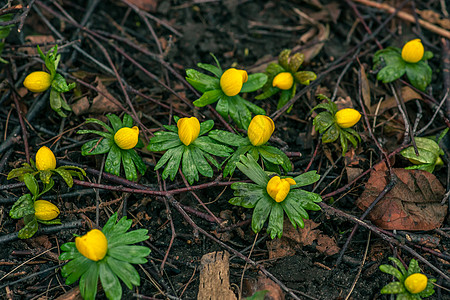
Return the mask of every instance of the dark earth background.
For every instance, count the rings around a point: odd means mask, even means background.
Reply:
[[[196,68],[197,62],[214,63],[209,53],[215,54],[224,69],[233,66],[253,72],[263,71],[267,63],[276,59],[280,51],[286,48],[308,52],[308,58],[302,68],[319,74],[320,83],[307,91],[296,103],[290,114],[285,114],[276,121],[275,144],[290,152],[295,172],[302,172],[312,158],[318,139],[313,131],[310,110],[317,102],[315,95],[321,93],[331,97],[336,88],[338,97],[360,110],[358,99],[358,60],[364,66],[371,85],[372,105],[390,93],[388,88],[376,82],[376,76],[371,70],[373,53],[378,49],[374,40],[359,43],[369,35],[358,19],[362,17],[373,32],[391,14],[358,3],[358,17],[347,1],[312,0],[308,1],[138,1],[142,9],[139,15],[124,1],[41,1],[34,3],[19,34],[14,28],[7,40],[3,55],[10,63],[2,66],[2,78],[11,77],[20,95],[21,112],[26,113],[34,102],[44,96],[25,92],[21,82],[29,72],[43,69],[34,50],[34,44],[58,43],[62,57],[59,69],[64,75],[69,74],[100,89],[98,81],[103,83],[109,93],[127,107],[122,91],[114,75],[109,74],[84,53],[76,50],[77,46],[109,68],[108,60],[94,41],[100,42],[106,48],[120,75],[130,87],[152,98],[200,119],[214,119],[217,128],[225,128],[207,108],[193,110],[139,69],[106,42],[74,26],[62,17],[66,13],[78,23],[85,21],[85,26],[125,50],[128,55],[171,87],[175,92],[192,101],[198,97],[154,57],[160,57],[184,78],[186,68]],[[388,263],[387,257],[396,254],[408,262],[413,256],[372,233],[366,257],[365,252],[369,231],[360,228],[352,240],[342,262],[336,267],[337,254],[331,255],[319,250],[317,239],[303,245],[291,241],[274,245],[263,229],[259,234],[250,258],[262,265],[301,299],[345,299],[363,261],[364,265],[350,299],[392,299],[379,293],[380,289],[391,281],[391,277],[378,271],[379,264]],[[176,234],[162,277],[159,272],[172,235],[167,209],[162,199],[137,194],[102,191],[98,194],[102,202],[108,202],[100,208],[100,225],[104,224],[109,216],[116,211],[133,219],[133,228],[145,228],[149,230],[151,250],[148,264],[136,267],[141,275],[141,286],[131,291],[124,286],[123,299],[132,299],[142,295],[141,299],[195,299],[198,292],[200,260],[203,254],[224,249],[217,243],[194,230],[173,207],[171,213]],[[39,233],[31,240],[3,242],[0,248],[0,299],[55,299],[76,286],[66,286],[57,266],[60,245],[73,239],[73,234],[84,234],[96,220],[96,196],[94,190],[76,186],[70,190],[58,181],[48,196],[60,208],[62,224],[83,220],[74,228],[69,226],[56,232]],[[71,113],[65,120],[58,117],[46,103],[30,123],[28,141],[32,155],[43,145],[51,146],[61,165],[66,161],[101,170],[102,157],[81,157],[80,146],[88,137],[76,134],[77,126],[89,117],[104,119],[112,104],[106,101],[97,112],[78,115]],[[197,195],[215,215],[229,221],[224,228],[195,215],[191,215],[196,224],[247,257],[255,238],[248,222],[229,230],[225,227],[251,218],[251,210],[231,206],[227,201],[233,196],[230,187],[215,187],[196,191]],[[381,29],[376,37],[384,47],[392,45],[399,47],[419,34],[427,50],[433,51],[436,56],[429,62],[434,71],[432,84],[427,93],[440,100],[445,86],[441,70],[441,36],[394,17]],[[348,183],[344,159],[338,160],[341,151],[335,144],[319,148],[310,167],[321,175],[330,170],[316,191],[322,194],[330,193]],[[153,133],[172,120],[173,111],[145,99],[128,90],[133,105],[145,126]],[[333,246],[342,247],[353,227],[352,221],[320,212],[311,212],[311,218]],[[246,296],[257,286],[258,270],[231,254],[230,267],[230,284],[235,292],[241,285],[241,277],[245,267],[243,288]],[[5,179],[8,172],[25,162],[24,146],[20,130],[7,149],[2,148],[0,185],[16,183]],[[2,142],[19,123],[8,83],[2,83],[2,97],[0,101],[0,131]],[[7,216],[12,203],[25,189],[0,190],[0,235],[9,235],[24,226]],[[354,203],[364,189],[367,175],[345,192],[325,201],[329,204],[358,218],[362,213]],[[353,155],[358,155],[357,166],[364,171],[383,157],[361,121],[358,128],[364,141]],[[395,150],[403,140],[404,124],[398,115],[375,133],[388,152]],[[144,150],[139,152],[150,168],[138,182],[158,189],[156,174],[152,168],[159,157]],[[70,105],[85,97],[91,102],[98,94],[94,89],[78,84],[77,89],[65,95]],[[412,13],[414,5],[418,10],[432,10],[442,15],[441,1],[408,1],[404,10]],[[205,212],[191,193],[175,195],[176,200],[199,211]],[[431,248],[448,255],[448,236],[431,231],[426,233],[441,240]],[[429,261],[448,274],[450,262],[416,249]],[[276,111],[277,97],[262,101],[251,101],[266,109],[269,115]],[[450,284],[420,262],[425,274],[438,279],[439,284],[448,288]],[[448,167],[434,173],[448,190]],[[444,123],[439,116],[425,135],[442,131]],[[420,124],[419,129],[431,118],[433,111],[428,105],[422,104],[424,119]],[[410,120],[414,120],[417,108],[412,100],[406,104]],[[174,182],[166,181],[167,189],[186,187],[178,176]],[[164,21],[169,27],[154,19],[147,19],[155,33],[153,37],[144,19],[146,13]],[[450,299],[449,291],[441,289],[430,299]],[[382,120],[388,120],[398,110],[394,107],[386,112]],[[405,167],[407,162],[398,158],[394,167]],[[39,254],[43,254],[17,269],[12,269]],[[275,292],[281,289],[274,283],[266,288]],[[88,181],[96,181],[98,176],[88,172]],[[344,63],[329,72],[339,58]],[[360,57],[348,50],[358,47]],[[163,55],[159,54],[155,38],[159,41]],[[118,185],[103,178],[102,184]],[[395,7],[403,1],[387,1]],[[246,179],[237,171],[234,179]],[[198,184],[210,182],[208,178],[201,178]],[[50,139],[65,131],[59,140]],[[50,29],[44,20],[48,20],[54,28]],[[258,93],[252,93],[245,98],[251,99]],[[103,300],[104,294],[99,291],[98,298]],[[450,227],[446,219],[442,227]],[[275,294],[274,299],[283,299]],[[47,270],[35,276],[26,277]]]

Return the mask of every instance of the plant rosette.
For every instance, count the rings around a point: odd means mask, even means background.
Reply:
[[[278,63],[271,63],[266,67],[266,72],[268,79],[262,89],[263,93],[255,97],[255,99],[262,100],[270,97],[281,91],[277,107],[277,109],[282,108],[289,100],[295,96],[297,84],[305,85],[309,85],[311,81],[315,80],[317,76],[314,72],[308,71],[298,71],[304,60],[304,53],[296,53],[291,56],[291,49],[285,49],[279,54]],[[289,113],[292,108],[292,105],[288,111]]]
[[[140,286],[140,275],[131,264],[143,264],[147,263],[146,256],[150,254],[150,249],[143,246],[131,245],[148,239],[148,230],[144,229],[139,229],[128,232],[132,224],[132,220],[128,220],[125,216],[117,222],[117,212],[110,217],[102,230],[94,229],[90,231],[85,235],[80,237],[76,237],[75,242],[64,243],[61,247],[62,252],[58,259],[62,260],[69,260],[69,262],[61,268],[61,273],[63,277],[67,277],[65,283],[69,286],[79,279],[79,286],[82,297],[86,300],[92,300],[96,298],[98,282],[99,278],[107,298],[113,300],[122,298],[122,288],[119,279],[130,289],[134,286]]]
[[[246,71],[233,68],[228,69],[224,72],[216,58],[212,55],[217,64],[217,67],[209,64],[199,63],[196,66],[210,72],[215,75],[215,77],[205,74],[193,69],[186,69],[186,80],[197,90],[204,94],[192,103],[199,108],[217,102],[216,109],[219,114],[227,120],[230,118],[241,128],[246,130],[251,120],[252,113],[257,114],[265,114],[265,110],[254,104],[242,98],[238,93],[244,93],[256,91],[264,85],[267,81],[267,77],[264,73],[259,73],[248,75]]]
[[[427,86],[431,83],[432,75],[432,68],[428,65],[427,60],[432,58],[433,54],[429,51],[425,51],[420,39],[415,39],[406,43],[402,49],[395,47],[387,47],[386,49],[378,50],[373,57],[373,70],[379,70],[376,78],[384,83],[391,82],[401,77],[405,74],[412,85],[420,90],[424,91]]]
[[[133,128],[133,120],[128,114],[124,114],[122,121],[116,114],[108,114],[107,116],[112,126],[112,128],[103,122],[97,119],[91,118],[86,119],[85,123],[92,123],[97,124],[105,128],[107,132],[95,130],[79,130],[77,134],[86,134],[93,133],[101,136],[101,138],[89,141],[82,145],[81,151],[83,156],[103,154],[108,153],[105,163],[105,171],[120,177],[121,164],[123,166],[127,180],[133,181],[137,181],[137,170],[140,174],[144,175],[146,171],[146,167],[140,156],[136,153],[135,147],[143,147],[143,143],[139,139],[139,129],[135,125]]]
[[[442,166],[443,162],[440,155],[444,155],[444,151],[440,148],[439,143],[441,139],[445,136],[449,129],[447,127],[441,134],[436,142],[433,138],[419,137],[414,138],[417,148],[419,154],[417,157],[413,145],[401,151],[400,154],[414,164],[414,166],[407,167],[404,169],[414,169],[423,170],[432,173],[436,167]]]
[[[75,166],[61,166],[56,169],[56,159],[52,151],[47,146],[43,146],[36,152],[36,162],[32,159],[30,159],[30,164],[24,163],[22,167],[11,170],[8,175],[7,179],[17,178],[20,181],[24,182],[32,194],[36,196],[36,198],[48,191],[53,187],[54,183],[53,176],[56,172],[65,182],[70,189],[73,185],[73,177],[77,176],[81,181],[86,174],[84,170]],[[31,174],[34,179],[37,174],[44,185],[44,190],[40,193],[38,193],[39,187],[37,181],[25,178],[26,174]]]
[[[422,274],[417,262],[415,259],[411,259],[407,271],[401,262],[398,258],[388,257],[397,267],[397,268],[391,265],[382,265],[378,268],[383,272],[391,275],[398,279],[399,281],[392,282],[383,287],[380,292],[382,294],[397,294],[396,300],[401,300],[408,299],[415,300],[419,300],[430,296],[435,293],[433,284],[437,279],[428,279],[426,275]]]
[[[315,211],[320,210],[320,206],[315,204],[322,201],[320,195],[297,188],[304,186],[309,185],[319,180],[320,176],[314,171],[309,171],[294,178],[275,176],[271,178],[267,175],[250,154],[246,156],[241,155],[241,160],[237,165],[238,169],[256,184],[239,182],[231,184],[231,187],[234,191],[234,198],[230,199],[229,203],[247,208],[254,208],[252,218],[252,228],[255,233],[259,232],[268,218],[269,220],[267,230],[273,240],[277,236],[281,238],[283,231],[284,210],[294,228],[304,228],[304,223],[303,219],[310,219],[306,210],[310,210]]]
[[[15,26],[14,24],[10,24],[12,25],[0,26],[0,54],[1,56],[4,46],[4,39],[10,34],[11,28]],[[6,22],[12,20],[14,15],[12,14],[3,14],[5,15],[0,16],[0,22]],[[0,57],[0,63],[4,63],[6,64],[9,62],[8,61]]]
[[[149,151],[157,152],[166,151],[155,166],[155,171],[166,165],[162,173],[162,178],[165,179],[169,177],[173,181],[181,163],[181,171],[190,185],[199,180],[199,173],[206,177],[212,177],[214,172],[210,164],[214,165],[218,169],[220,169],[220,165],[212,155],[222,157],[229,157],[232,149],[218,143],[209,137],[203,135],[209,132],[214,126],[214,122],[210,120],[200,123],[196,117],[186,118],[173,117],[177,125],[163,125],[169,131],[163,131],[155,132],[155,136],[151,139],[147,147]]]
[[[37,50],[40,56],[44,61],[46,67],[50,73],[39,71],[30,73],[25,79],[23,85],[32,92],[37,93],[45,91],[51,87],[50,96],[50,107],[62,117],[68,117],[62,110],[72,111],[71,107],[67,103],[62,94],[69,91],[77,85],[74,82],[68,85],[63,76],[56,72],[61,56],[60,54],[57,54],[57,45],[56,45],[44,55],[39,46],[37,46]]]
[[[225,177],[233,174],[241,155],[244,155],[249,152],[256,161],[261,157],[266,169],[280,174],[280,165],[286,173],[292,170],[292,165],[289,159],[285,153],[279,149],[275,147],[267,145],[267,143],[275,129],[274,121],[270,117],[262,115],[257,115],[252,120],[248,128],[247,137],[245,138],[239,135],[233,133],[220,130],[211,131],[208,136],[215,140],[228,145],[237,147],[237,149],[230,158],[224,168],[223,175]]]
[[[311,112],[317,109],[325,109],[326,111],[321,112],[314,118],[313,123],[316,129],[322,136],[322,143],[331,143],[335,141],[339,138],[342,148],[342,156],[344,156],[348,148],[348,142],[349,140],[355,149],[357,147],[358,141],[361,142],[361,139],[358,133],[354,129],[350,128],[355,125],[361,119],[361,114],[356,110],[349,108],[338,110],[336,104],[332,102],[329,98],[323,95],[319,95],[318,99],[326,99],[328,103],[321,103],[314,107]]]

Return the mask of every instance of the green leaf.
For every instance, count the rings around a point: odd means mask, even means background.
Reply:
[[[167,161],[169,161],[173,155],[176,151],[182,151],[183,147],[181,146],[182,147],[172,148],[166,151],[162,157],[160,159],[156,165],[154,169],[155,171],[164,166]],[[182,150],[177,150],[180,149]]]
[[[190,152],[193,161],[196,166],[197,170],[204,176],[208,177],[212,177],[214,173],[211,167],[208,163],[204,156],[202,151],[196,147],[191,147]]]
[[[73,179],[69,171],[62,169],[58,168],[53,170],[60,175],[66,183],[70,189],[73,185]]]
[[[105,138],[102,138],[90,141],[89,141],[82,145],[81,152],[83,156],[91,155],[95,155],[107,153],[110,149],[113,144],[114,146],[114,141],[111,139]]]
[[[411,84],[415,87],[425,92],[426,87],[431,83],[432,77],[432,70],[426,61],[420,61],[416,63],[406,63],[406,74]]]
[[[200,125],[200,129],[199,136],[201,136],[208,132],[212,129],[214,125],[214,121],[212,120],[208,120],[206,121],[201,123]]]
[[[263,187],[266,187],[269,180],[268,176],[258,164],[253,157],[249,154],[245,155],[247,156],[241,155],[240,158],[240,162],[237,163],[237,166],[241,172],[245,174],[248,177],[254,182],[259,185]]]
[[[213,130],[208,134],[208,138],[209,137],[224,144],[225,144],[238,147],[240,146],[249,145],[250,143],[249,139],[233,133],[231,132],[220,130]]]
[[[29,173],[28,173],[24,175],[24,182],[26,186],[33,196],[37,197],[39,190],[38,182],[37,181],[33,175]]]
[[[133,120],[131,116],[125,113],[123,116],[123,122],[122,122],[124,127],[129,127],[129,128],[133,127]]]
[[[273,203],[270,215],[269,220],[267,231],[270,235],[271,238],[273,239],[278,236],[278,238],[281,238],[283,231],[283,219],[284,215],[282,206],[278,203]]]
[[[216,105],[216,109],[219,114],[227,121],[229,118],[228,119],[229,109],[229,97],[224,94],[218,101]]]
[[[55,219],[51,220],[37,220],[37,222],[38,222],[45,225],[60,225],[62,224],[60,219]]]
[[[268,195],[266,197],[262,197],[257,203],[254,209],[252,217],[252,228],[255,233],[258,233],[262,228],[264,224],[268,217],[273,205],[272,205],[274,201],[271,199],[267,199],[270,198]]]
[[[290,160],[284,152],[277,148],[271,146],[263,145],[263,146],[256,147],[261,155],[261,156],[271,162],[282,166],[285,171],[288,172],[292,170],[292,165]],[[267,158],[270,157],[268,156],[276,158],[276,162],[273,162]]]
[[[308,215],[306,211],[301,207],[288,195],[285,200],[280,203],[287,216],[294,227],[295,229],[298,225],[300,228],[304,228],[304,222],[302,216],[306,216],[305,220],[306,219],[308,219]]]
[[[52,84],[52,88],[59,93],[69,92],[72,86],[73,89],[74,85],[68,86],[66,81],[64,77],[58,73],[56,73],[53,79]]]
[[[220,81],[218,78],[207,75],[197,71],[193,69],[187,69],[186,72],[187,75],[186,80],[196,89],[202,93],[203,93],[210,90],[221,90],[220,85]]]
[[[387,258],[394,263],[401,272],[401,274],[406,275],[407,273],[407,272],[402,262],[399,259],[392,257]]]
[[[190,149],[191,147],[187,146],[189,147],[184,147],[184,152],[182,156],[182,172],[186,178],[190,185],[191,185],[196,181],[198,181],[199,177],[196,165],[192,157]]]
[[[150,143],[153,144],[161,143],[173,140],[179,140],[179,137],[177,133],[172,132],[160,131],[159,131],[154,133],[154,138],[153,136],[150,140]]]
[[[152,140],[153,138],[151,139],[149,144],[146,148],[150,151],[156,152],[163,151],[179,147],[179,146],[183,145],[183,144],[177,135],[176,139],[169,140],[165,142],[153,143]]]
[[[172,182],[175,177],[178,171],[185,145],[182,145],[182,146],[174,148],[168,150],[164,156],[159,160],[163,160],[164,157],[170,150],[174,150],[171,154],[171,158],[168,162],[162,174],[162,179],[166,179],[169,175]],[[158,167],[160,162],[157,165]],[[156,171],[156,166],[155,169]]]
[[[126,233],[130,228],[132,224],[132,220],[125,218],[127,217],[123,217],[115,224],[114,224],[109,233],[110,237],[113,237],[117,235],[121,235]]]
[[[379,268],[382,272],[389,274],[397,278],[398,280],[403,281],[404,277],[400,271],[396,268],[390,265],[380,265]]]
[[[296,81],[303,85],[309,85],[311,80],[312,81],[313,81],[317,79],[317,75],[313,72],[309,71],[299,71],[294,74]]]
[[[281,109],[290,99],[292,94],[291,89],[289,90],[282,90],[280,96],[280,98],[277,105],[277,110]]]
[[[61,268],[61,273],[63,277],[67,277],[65,282],[68,286],[75,282],[85,273],[91,268],[95,266],[92,266],[97,263],[89,259],[80,254],[76,258],[72,260]]]
[[[42,182],[47,185],[48,184],[50,183],[50,180],[53,173],[49,170],[41,170],[43,171],[39,171],[39,177]]]
[[[80,292],[84,300],[95,300],[95,297],[97,293],[97,289],[99,273],[99,264],[94,262],[81,277],[79,284]]]
[[[233,154],[228,161],[225,167],[223,172],[223,176],[226,177],[229,175],[233,175],[236,165],[240,160],[242,155],[246,154],[250,149],[254,147],[253,145],[245,145],[240,147],[233,153]],[[249,143],[250,143],[248,139],[246,139]]]
[[[285,70],[288,70],[289,68],[289,58],[291,51],[290,49],[285,49],[281,51],[278,57],[278,62],[281,67]]]
[[[206,158],[209,163],[213,165],[218,169],[220,170],[221,168],[217,161],[210,155],[207,153],[206,152],[202,152],[202,155]]]
[[[114,114],[108,114],[107,117],[109,120],[113,128],[115,134],[119,129],[120,129],[124,127],[122,122],[118,116]]]
[[[21,239],[25,239],[30,238],[37,232],[38,228],[38,224],[34,214],[33,215],[29,215],[24,217],[25,226],[19,231],[18,236]]]
[[[36,172],[33,168],[29,167],[20,167],[22,168],[17,168],[12,170],[8,173],[7,180],[9,180],[13,178],[19,177],[19,179],[24,176],[24,175],[28,173],[32,173]]]
[[[66,243],[61,246],[61,250],[62,252],[58,258],[60,260],[72,260],[81,256],[82,256],[77,249],[75,243],[73,242],[68,242],[70,243]],[[73,271],[72,269],[69,273]]]
[[[312,184],[316,182],[320,179],[320,175],[316,173],[318,172],[316,171],[311,171],[304,173],[294,178],[293,178],[296,183],[295,185],[291,186],[291,190],[292,189],[300,187],[305,186]]]
[[[292,55],[289,61],[289,70],[292,72],[297,72],[297,71],[302,64],[304,60],[305,57],[303,53],[294,53],[296,54]]]
[[[97,264],[99,264],[99,274],[101,283],[106,295],[108,299],[113,300],[120,300],[122,295],[122,289],[119,281],[117,277],[112,271],[109,267],[106,261],[101,261]]]
[[[429,297],[435,293],[434,289],[434,285],[433,283],[437,280],[435,279],[429,279],[426,286],[425,290],[417,294],[419,296],[424,298]]]
[[[19,219],[27,215],[34,215],[35,211],[34,206],[34,202],[30,194],[25,194],[20,197],[14,204],[11,209],[9,213],[10,217],[14,219]]]
[[[340,131],[337,125],[335,124],[333,124],[333,125],[329,127],[323,135],[322,138],[322,142],[325,143],[329,143],[333,142],[339,137],[340,133]]]
[[[352,143],[353,147],[356,148],[357,148],[357,142],[354,136],[350,133],[344,128],[345,129],[341,129],[341,136],[343,136]]]
[[[401,282],[391,282],[382,288],[380,292],[382,294],[396,294],[405,293],[406,291],[406,290],[404,286]]]
[[[401,60],[401,51],[399,48],[395,47],[387,47],[387,48],[380,50],[379,50],[374,54],[373,61],[374,65],[373,69],[375,70],[380,68],[386,65],[395,64],[400,58]]]
[[[134,267],[130,264],[127,262],[121,261],[109,256],[106,256],[105,260],[112,272],[118,276],[125,284],[131,290],[133,285],[139,286],[140,284],[140,278],[138,273]]]
[[[334,124],[334,119],[330,112],[326,111],[319,113],[313,120],[313,125],[315,126],[316,130],[318,130],[320,134],[324,133],[328,128]]]
[[[128,232],[127,232],[123,234],[111,236],[108,240],[108,247],[109,249],[114,247],[118,245],[127,245],[137,243],[148,239],[149,238],[148,234],[148,230],[144,229],[140,229]]]
[[[256,291],[252,296],[244,298],[244,300],[263,300],[265,299],[265,295],[270,291],[267,290],[264,290],[260,291]]]
[[[406,70],[405,67],[405,63],[401,58],[394,64],[392,64],[388,65],[379,71],[376,78],[384,83],[388,83],[393,81],[399,78],[404,75]]]
[[[115,213],[108,219],[107,223],[103,226],[102,230],[103,234],[107,237],[108,240],[110,237],[110,233],[117,221],[118,214],[116,213]]]
[[[198,99],[193,102],[194,105],[198,107],[203,107],[207,105],[211,104],[219,100],[222,94],[223,94],[222,90],[211,90],[204,92],[202,96]]]
[[[229,156],[231,152],[233,152],[234,151],[230,148],[226,146],[218,144],[212,139],[206,136],[201,136],[196,139],[191,145],[197,147],[203,151],[213,155],[224,157],[225,157]]]
[[[247,208],[253,208],[260,199],[267,196],[265,192],[265,188],[255,184],[250,183],[246,183],[236,182],[231,185],[231,187],[234,191],[234,198],[229,201],[231,204],[241,206]]]
[[[198,62],[197,66],[212,73],[217,77],[220,78],[222,76],[223,72],[221,69],[215,66],[209,64],[199,63]]]
[[[142,264],[147,263],[147,259],[144,258],[149,255],[150,249],[146,247],[142,246],[131,246],[126,245],[122,246],[118,246],[108,250],[108,255],[118,260],[125,261],[134,264]]]
[[[115,144],[113,145],[112,145],[106,159],[105,164],[105,171],[111,174],[118,176],[120,176],[121,156],[121,152],[119,147]]]
[[[434,55],[433,54],[431,51],[425,51],[423,57],[422,56],[422,61],[423,61],[433,58]]]
[[[122,161],[124,168],[126,179],[130,181],[136,181],[137,179],[137,175],[136,168],[129,150],[120,150],[121,154]]]
[[[104,132],[95,130],[80,130],[76,133],[79,134],[90,134],[90,133],[99,135],[105,138],[113,141],[114,139],[113,135],[109,133]]]
[[[131,158],[136,166],[136,167],[141,174],[144,175],[147,169],[147,167],[140,156],[137,153],[134,149],[130,149],[129,151],[128,149],[128,153]]]
[[[99,125],[105,128],[109,133],[114,134],[114,132],[112,128],[102,121],[99,120],[94,118],[87,118],[85,121],[86,124],[90,123],[94,123]]]
[[[280,89],[276,87],[270,86],[266,89],[263,88],[263,93],[255,97],[256,100],[263,100],[268,98],[274,95],[278,92],[280,91]]]
[[[421,273],[420,267],[419,266],[417,260],[413,259],[412,258],[409,264],[407,274],[405,278],[413,274],[417,273]]]
[[[240,93],[252,92],[263,87],[263,86],[267,81],[268,78],[266,74],[262,73],[256,73],[248,76],[248,80],[243,85],[241,89]]]
[[[258,115],[266,115],[266,111],[262,108],[257,105],[250,102],[242,98],[240,98],[244,101],[242,101],[245,105],[253,114]]]
[[[56,112],[62,117],[67,117],[62,111],[61,106],[62,108],[62,101],[63,101],[59,93],[56,91],[52,89],[50,93],[50,105],[52,109]]]
[[[337,111],[337,105],[330,100],[329,98],[324,95],[320,94],[319,93],[316,97],[321,100],[327,100],[327,102],[325,103],[321,103],[315,106],[311,111],[311,112],[317,109],[324,109],[331,113],[332,117]]]
[[[345,156],[346,151],[347,153],[348,147],[348,141],[344,133],[344,131],[341,131],[340,136],[339,134],[340,140],[340,141],[342,149],[342,156]]]

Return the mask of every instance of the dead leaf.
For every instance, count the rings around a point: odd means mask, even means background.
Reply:
[[[440,14],[432,10],[427,10],[419,11],[421,10],[416,10],[417,13],[424,19],[429,22],[437,24],[446,29],[450,29],[450,19],[448,18],[441,18]]]
[[[431,230],[440,227],[447,213],[447,205],[440,204],[446,190],[434,175],[426,171],[418,170],[392,169],[398,179],[397,183],[387,195],[373,208],[368,217],[373,223],[381,228],[391,230]],[[365,211],[385,187],[387,185],[389,176],[385,164],[382,164],[371,172],[371,176],[365,186],[365,190],[356,203],[361,210]]]
[[[416,92],[408,86],[405,86],[401,88],[401,95],[404,102],[405,103],[406,103],[411,100],[418,99],[422,99],[421,95]],[[378,111],[378,115],[382,114],[383,112],[392,108],[397,107],[397,103],[394,96],[389,96],[383,101],[382,102]],[[369,110],[372,112],[375,112],[377,108],[378,104],[376,104],[371,106]]]
[[[339,248],[334,239],[322,233],[317,227],[320,226],[320,223],[316,223],[311,220],[304,220],[305,225],[304,228],[299,228],[295,229],[289,221],[285,219],[283,227],[283,235],[281,239],[277,239],[267,242],[267,246],[269,251],[269,259],[295,255],[295,250],[297,250],[304,246],[314,246],[320,252],[326,255],[332,255],[339,252]]]
[[[350,96],[346,96],[345,98],[339,96],[335,102],[336,106],[337,104],[338,110],[340,110],[346,108],[353,108],[353,104],[351,99]]]
[[[51,35],[33,35],[31,36],[27,36],[26,35],[25,40],[30,42],[32,44],[38,44],[43,52],[45,53],[52,48],[55,44],[55,38]],[[19,48],[29,55],[37,55],[37,48],[35,46],[31,47]]]
[[[280,286],[264,275],[260,271],[258,279],[252,278],[245,278],[243,282],[242,291],[242,297],[249,297],[253,295],[259,291],[267,291],[264,298],[266,300],[285,300],[284,294]]]
[[[375,111],[372,111],[371,102],[370,85],[368,80],[367,77],[364,66],[362,64],[359,72],[361,79],[361,92],[365,107],[367,107],[368,108],[370,113],[372,113]]]
[[[158,0],[127,0],[131,3],[135,5],[139,8],[145,11],[152,12],[156,12],[158,4]]]

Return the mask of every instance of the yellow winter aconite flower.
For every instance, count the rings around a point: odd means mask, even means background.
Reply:
[[[103,232],[97,229],[93,229],[83,236],[79,237],[76,237],[75,242],[76,247],[79,252],[84,256],[89,259],[93,261],[98,261],[104,258],[107,252],[108,247],[108,243],[107,239],[103,233]]]
[[[272,83],[273,87],[276,87],[283,90],[287,90],[291,88],[294,82],[294,79],[291,73],[289,72],[282,72],[275,76]]]
[[[118,130],[114,136],[114,140],[117,145],[122,149],[124,150],[128,150],[134,148],[138,142],[139,130],[140,129],[136,126],[135,126],[131,128],[127,127],[124,127]]]
[[[223,92],[228,96],[234,96],[238,94],[241,90],[243,85],[243,83],[247,82],[248,78],[248,73],[244,70],[239,70],[234,68],[230,68],[223,73],[220,79],[220,85]]]
[[[264,144],[269,140],[271,136],[274,131],[275,127],[273,120],[269,117],[262,115],[256,115],[252,120],[249,125],[247,134],[251,143],[255,146],[260,146]]]
[[[282,179],[278,176],[273,176],[269,181],[267,185],[267,193],[278,203],[283,201],[289,193],[291,185],[295,185],[296,183],[292,178],[288,178]]]
[[[359,112],[354,109],[348,108],[344,109],[340,109],[335,115],[335,118],[338,125],[342,128],[348,128],[353,126],[360,120],[361,116]]]
[[[23,83],[24,86],[29,90],[36,93],[45,91],[46,90],[50,87],[51,83],[51,77],[49,73],[41,71],[37,71],[29,74],[25,79]]]
[[[180,118],[177,123],[178,130],[178,134],[179,138],[184,145],[188,146],[197,139],[198,136],[200,131],[200,124],[197,118],[195,117],[187,117],[183,118]]]
[[[44,146],[42,146],[38,151],[36,154],[36,168],[40,171],[55,169],[56,167],[56,159],[53,153],[48,147]]]
[[[55,219],[60,213],[60,212],[57,206],[56,206],[50,202],[45,200],[36,200],[34,204],[35,213],[35,217],[39,220],[47,221]]]
[[[404,284],[406,288],[410,293],[415,294],[422,292],[426,288],[428,280],[427,276],[425,275],[420,273],[416,273],[409,276],[405,279]]]
[[[420,39],[415,39],[408,42],[403,46],[401,55],[404,61],[411,63],[415,63],[419,62],[422,58],[424,54],[424,48],[422,44]]]

